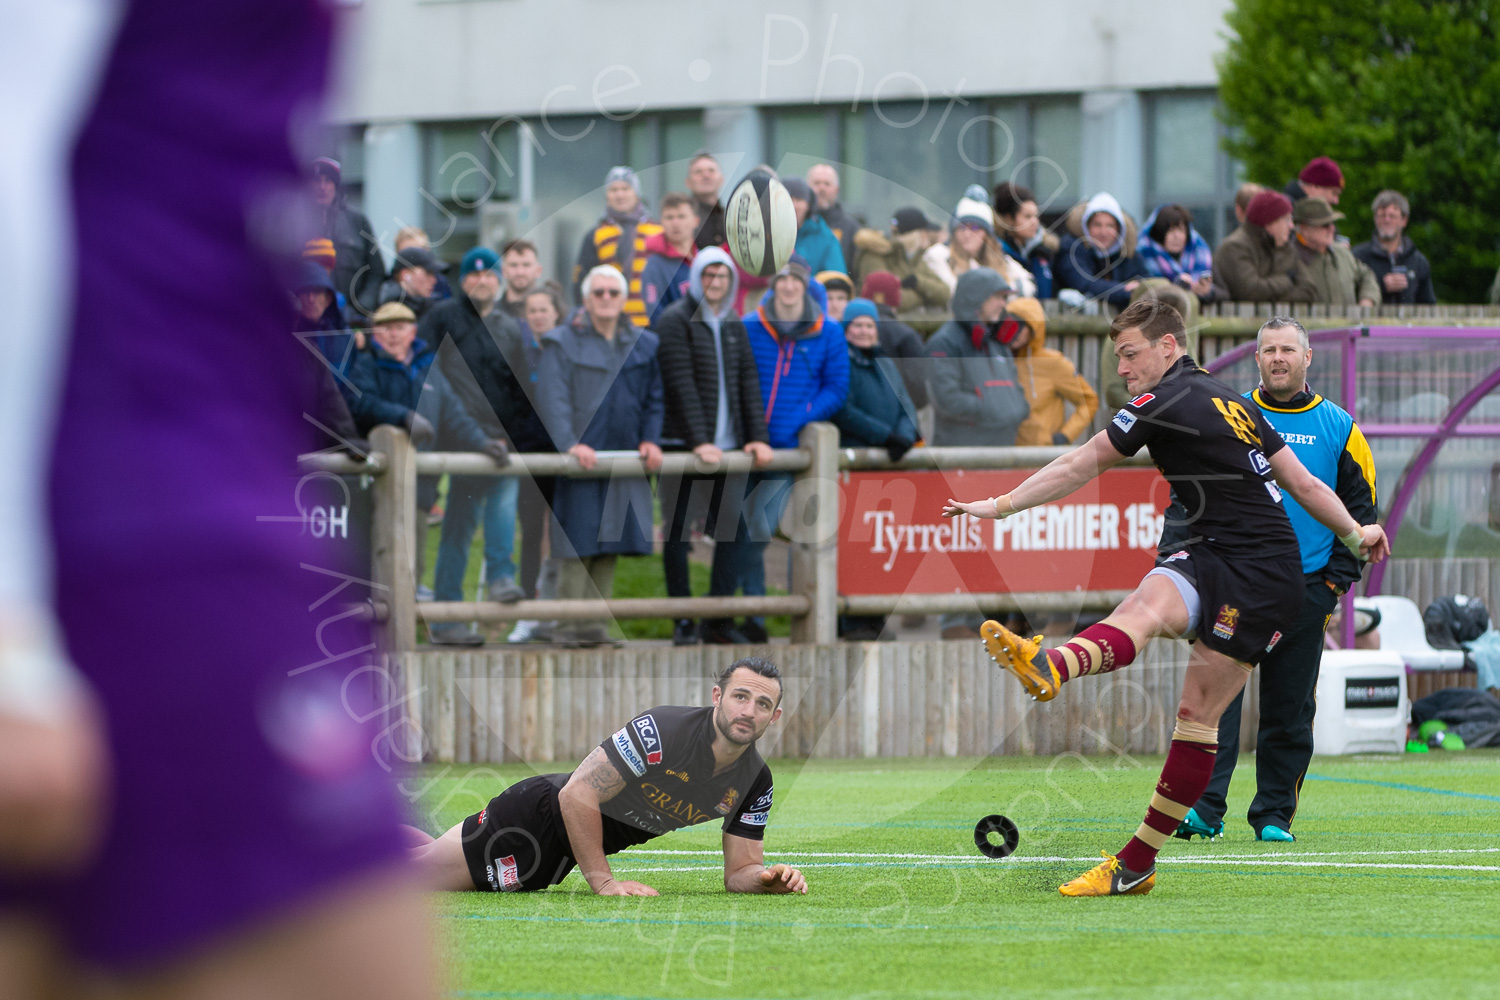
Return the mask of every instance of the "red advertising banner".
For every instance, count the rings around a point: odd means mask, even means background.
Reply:
[[[942,516],[943,503],[951,498],[967,501],[1006,493],[1023,482],[1031,470],[851,472],[843,476],[839,544],[839,591],[845,594],[1032,592],[1132,589],[1152,566],[1170,488],[1154,468],[1112,468],[1070,497],[999,520]]]

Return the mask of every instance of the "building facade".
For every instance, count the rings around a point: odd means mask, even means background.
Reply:
[[[624,162],[639,171],[648,203],[682,185],[688,157],[706,147],[720,159],[728,186],[757,163],[800,176],[814,162],[839,166],[845,206],[879,228],[896,208],[912,204],[945,221],[967,185],[1014,180],[1033,188],[1049,220],[1096,191],[1108,190],[1140,221],[1163,201],[1185,203],[1211,243],[1230,229],[1237,168],[1221,150],[1215,84],[1227,0],[1058,0],[1047,4],[975,0],[898,5],[816,0],[795,5],[756,0],[736,4],[659,0],[353,0],[341,9],[347,23],[334,116],[342,124],[336,141],[352,196],[361,202],[386,249],[400,224],[423,224],[441,255],[456,259],[473,242],[527,236],[540,244],[549,274],[562,276],[583,234],[603,210],[602,180],[609,167]]]

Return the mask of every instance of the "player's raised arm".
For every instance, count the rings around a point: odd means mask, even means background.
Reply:
[[[1106,432],[1101,431],[1082,445],[1062,455],[1031,476],[1012,492],[1002,496],[967,502],[949,500],[942,511],[945,517],[965,513],[982,518],[1002,518],[1018,511],[1038,506],[1069,495],[1109,468],[1119,464],[1125,458],[1110,441]]]
[[[785,894],[795,893],[807,894],[806,880],[799,870],[785,864],[778,864],[768,867],[764,866],[763,841],[724,833],[723,838],[725,889],[730,892],[745,893]]]
[[[1338,537],[1357,557],[1380,563],[1389,553],[1389,543],[1383,530],[1378,524],[1360,525],[1332,488],[1310,473],[1290,448],[1282,448],[1268,457],[1277,485],[1292,495],[1303,508]]]
[[[625,786],[625,781],[610,761],[602,747],[596,747],[571,776],[559,793],[559,802],[570,846],[579,869],[594,892],[601,895],[659,895],[655,888],[636,882],[615,880],[603,849],[603,831],[600,805],[616,796]]]

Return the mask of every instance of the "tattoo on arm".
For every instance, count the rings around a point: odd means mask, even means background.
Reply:
[[[603,748],[597,746],[583,762],[574,776],[597,792],[599,801],[603,802],[611,799],[625,787],[625,781],[609,760]]]

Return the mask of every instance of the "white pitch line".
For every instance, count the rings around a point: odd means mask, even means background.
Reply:
[[[1281,860],[1269,859],[1252,860],[1213,858],[1158,858],[1158,863],[1205,864],[1277,867],[1323,867],[1346,869],[1446,870],[1476,872],[1500,872],[1500,866],[1435,864],[1429,863],[1391,863]],[[616,870],[622,874],[709,871],[720,871],[722,866],[629,867],[621,865]],[[1086,863],[1097,859],[1093,858],[1034,857],[1012,858],[1006,860],[1020,863],[1053,862]],[[816,869],[864,866],[857,862],[811,862],[798,864],[803,869]],[[954,858],[964,866],[979,866],[989,861],[983,858]],[[921,862],[910,867],[922,867]]]
[[[1287,852],[1246,854],[1218,854],[1205,856],[1165,857],[1158,860],[1176,862],[1258,859],[1374,856],[1378,857],[1500,853],[1500,847],[1481,848],[1417,849],[1374,851]],[[984,863],[992,860],[981,856],[900,853],[848,852],[807,852],[787,851],[786,856],[802,858],[826,858],[884,860],[905,860]],[[630,852],[630,856],[648,858],[671,856],[722,856],[722,850],[646,850]],[[1013,856],[1002,860],[1044,862],[1075,862],[1093,860],[1089,857],[1040,856]]]

